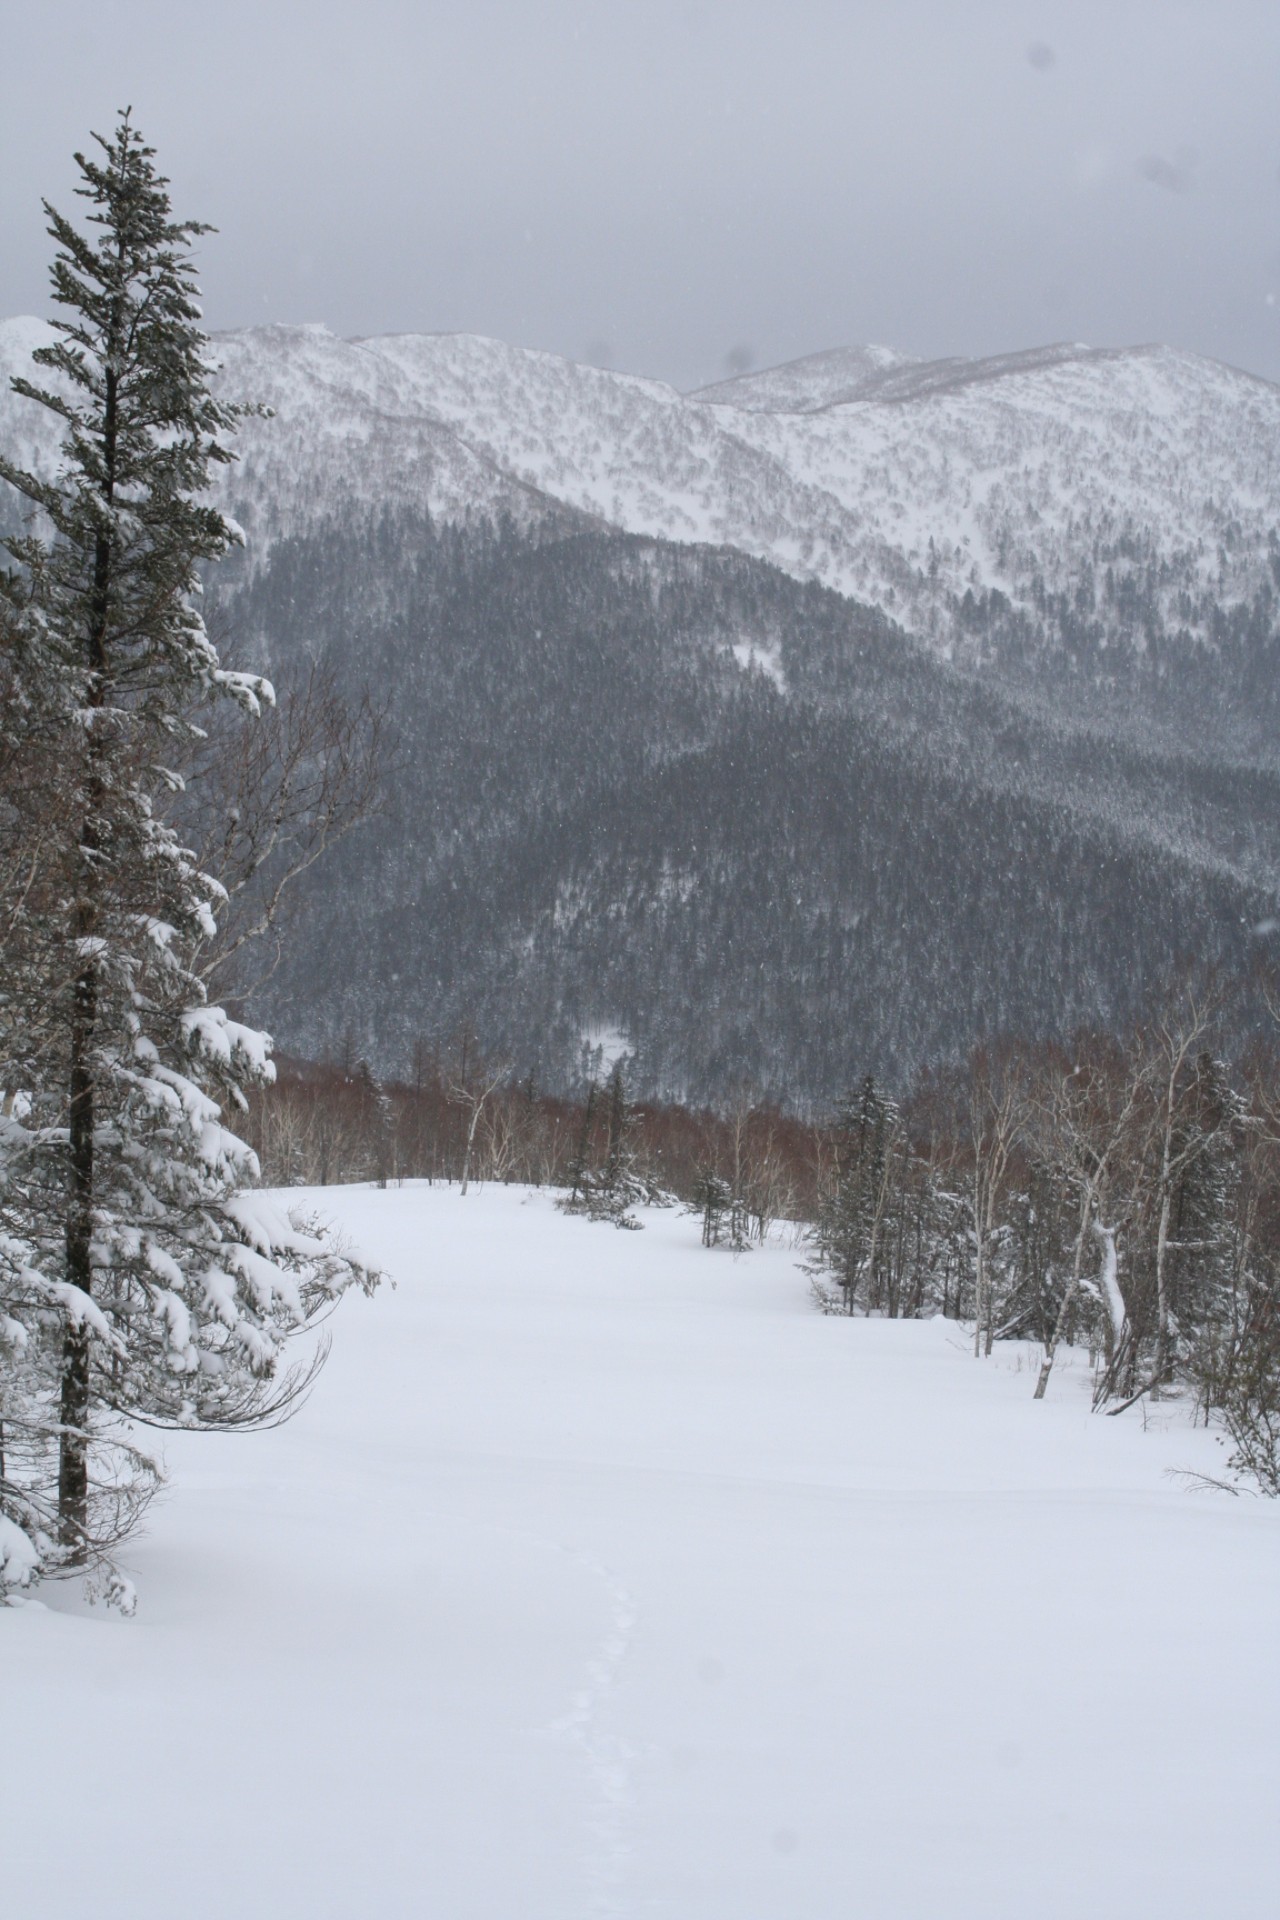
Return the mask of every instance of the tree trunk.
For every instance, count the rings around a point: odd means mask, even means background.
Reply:
[[[461,1186],[460,1197],[465,1197],[468,1189],[472,1151],[482,1104],[478,1102],[473,1109],[466,1140],[461,1176]]]
[[[1157,1336],[1151,1393],[1153,1399],[1159,1399],[1161,1386],[1168,1374],[1170,1345],[1170,1323],[1167,1278],[1167,1255],[1169,1223],[1171,1210],[1171,1194],[1167,1177],[1161,1199],[1156,1248]]]
[[[981,1357],[983,1322],[985,1307],[985,1244],[983,1227],[980,1179],[975,1172],[973,1196],[973,1211],[975,1246],[975,1310],[974,1357]]]
[[[1036,1401],[1044,1398],[1058,1348],[1065,1328],[1067,1316],[1076,1296],[1078,1283],[1074,1274],[1065,1292],[1057,1320],[1045,1350],[1033,1397]]]
[[[1058,1347],[1064,1334],[1070,1310],[1079,1291],[1083,1260],[1084,1241],[1092,1218],[1094,1197],[1092,1186],[1086,1186],[1081,1196],[1081,1212],[1073,1255],[1073,1266],[1071,1278],[1064,1295],[1056,1321],[1046,1348],[1033,1398],[1038,1401],[1044,1398]]]
[[[91,1250],[94,1202],[95,1090],[93,1059],[98,1023],[98,963],[90,945],[98,933],[99,862],[102,849],[99,816],[105,792],[99,761],[104,746],[94,722],[106,703],[106,645],[113,556],[109,537],[100,533],[95,546],[93,613],[87,640],[89,726],[87,740],[87,813],[81,828],[79,846],[79,896],[74,924],[82,962],[74,986],[70,1028],[68,1200],[65,1239],[66,1282],[88,1296],[92,1294]],[[83,1321],[67,1328],[64,1340],[60,1401],[59,1516],[63,1544],[74,1551],[84,1542],[88,1517],[88,1424],[90,1408],[90,1341]],[[113,505],[116,431],[116,373],[107,371],[104,452],[107,506]]]
[[[91,1060],[97,1024],[97,980],[95,963],[87,960],[76,980],[72,1010],[69,1118],[68,1201],[65,1238],[65,1270],[68,1283],[88,1296],[92,1293],[91,1243],[93,1231],[95,1092]],[[69,1325],[64,1338],[60,1406],[59,1513],[64,1545],[73,1549],[83,1541],[87,1520],[88,1490],[88,1453],[87,1428],[90,1405],[90,1341],[82,1324]],[[95,922],[91,901],[81,903],[76,926],[89,929]]]

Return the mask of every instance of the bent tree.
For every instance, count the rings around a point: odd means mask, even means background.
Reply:
[[[0,1088],[8,1096],[0,1149],[0,1225],[6,1237],[16,1427],[27,1441],[0,1481],[4,1518],[24,1531],[45,1568],[91,1560],[132,1524],[145,1477],[122,1421],[218,1426],[262,1423],[283,1413],[300,1380],[278,1370],[284,1342],[365,1270],[246,1189],[257,1166],[223,1117],[245,1106],[245,1087],[271,1078],[270,1041],[208,1004],[195,957],[213,932],[221,894],[166,818],[209,702],[234,700],[250,720],[272,696],[266,681],[222,670],[199,613],[199,568],[218,560],[239,536],[204,495],[241,410],[214,397],[190,250],[205,226],[172,219],[166,182],[126,111],[96,158],[76,155],[88,217],[83,230],[48,205],[56,338],[34,354],[36,378],[14,380],[15,390],[62,423],[61,457],[53,471],[29,472],[0,456],[0,474],[30,505],[25,532],[5,543],[13,565],[0,579],[5,680],[15,721],[35,743],[21,810],[40,882],[11,904],[20,989],[0,1009]],[[36,1026],[42,1041],[34,1056],[23,1035]]]

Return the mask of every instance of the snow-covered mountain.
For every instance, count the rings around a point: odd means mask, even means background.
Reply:
[[[272,540],[366,508],[420,508],[442,523],[509,517],[520,527],[559,507],[619,531],[732,547],[877,607],[945,653],[955,644],[955,609],[965,595],[1002,594],[1012,610],[1038,622],[1055,597],[1107,639],[1131,638],[1140,625],[1207,634],[1215,608],[1252,603],[1272,577],[1271,553],[1280,516],[1280,387],[1213,362],[1163,346],[1116,350],[1063,345],[983,360],[912,361],[883,347],[837,350],[682,396],[665,385],[466,335],[403,335],[344,341],[317,327],[263,327],[218,336],[224,391],[273,406],[274,419],[245,422],[227,489],[230,507],[256,537],[259,558]],[[6,388],[44,331],[39,321],[0,324],[0,439],[20,456],[53,457],[47,423]]]
[[[983,361],[913,362],[886,350],[850,348],[695,394],[465,335],[340,341],[322,329],[272,327],[219,337],[224,392],[275,409],[244,422],[224,501],[251,536],[247,555],[216,570],[209,601],[219,630],[288,689],[308,659],[328,661],[348,695],[389,699],[401,755],[387,813],[297,891],[307,927],[256,1005],[285,1046],[314,1057],[354,1043],[385,1071],[401,1071],[417,1036],[472,1028],[548,1086],[572,1083],[585,1035],[608,1029],[626,1038],[637,1087],[707,1100],[748,1084],[786,1102],[827,1101],[869,1068],[894,1083],[996,1031],[1051,1033],[1130,1020],[1173,967],[1192,953],[1246,977],[1280,916],[1280,388],[1174,350],[1058,347]],[[0,382],[0,447],[28,466],[57,463],[56,422]],[[31,320],[0,326],[0,375],[26,369],[46,329]]]
[[[745,373],[700,389],[689,398],[711,404],[728,404],[748,411],[805,413],[861,397],[881,376],[918,363],[892,349],[873,345],[829,350],[757,372]]]

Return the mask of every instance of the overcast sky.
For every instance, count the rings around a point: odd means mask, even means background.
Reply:
[[[419,0],[215,0],[10,0],[3,37],[4,101],[0,113],[0,314],[49,310],[41,196],[71,209],[75,151],[127,102],[173,183],[174,211],[218,224],[200,251],[207,319],[214,329],[270,321],[323,321],[340,334],[465,329],[694,386],[741,364],[765,365],[835,345],[876,341],[923,356],[988,353],[1067,338],[1108,345],[1162,339],[1280,379],[1280,4],[1245,0],[1019,4],[1017,0],[825,4],[825,0]]]

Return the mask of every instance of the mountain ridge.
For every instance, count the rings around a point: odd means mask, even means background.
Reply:
[[[981,363],[918,363],[842,352],[748,380],[739,407],[463,334],[340,341],[324,329],[269,327],[217,338],[221,391],[274,406],[274,419],[246,419],[218,498],[249,536],[208,582],[214,629],[284,685],[319,657],[357,704],[366,688],[392,711],[402,749],[386,814],[298,886],[298,934],[255,1008],[296,1053],[363,1051],[382,1071],[401,1071],[417,1038],[469,1031],[548,1085],[574,1084],[585,1038],[606,1028],[625,1038],[638,1088],[716,1101],[747,1084],[794,1105],[829,1099],[867,1069],[895,1083],[1000,1031],[1065,1035],[1082,1022],[1123,1025],[1188,953],[1246,980],[1280,919],[1280,389],[1171,349],[1042,348]],[[18,464],[57,466],[57,421],[0,389],[0,442]],[[0,326],[0,372],[27,366],[40,323]],[[868,397],[795,411],[845,386],[852,371]]]
[[[1248,606],[1274,574],[1270,554],[1280,515],[1280,386],[1174,348],[1052,346],[974,360],[912,361],[890,349],[838,349],[693,393],[468,334],[399,334],[344,341],[320,328],[268,326],[215,336],[221,390],[266,402],[276,418],[244,421],[221,496],[258,547],[347,514],[410,506],[446,524],[568,516],[626,533],[733,548],[878,608],[938,652],[958,645],[955,612],[966,596],[1000,595],[1012,614],[1058,646],[1064,611],[1114,646],[1147,644],[1130,604],[1135,583],[1150,600],[1151,627],[1208,639],[1216,610]],[[57,457],[37,408],[0,393],[0,437],[40,465]],[[0,373],[21,370],[41,323],[0,323]],[[826,391],[832,369],[862,368],[857,392],[836,400]]]

